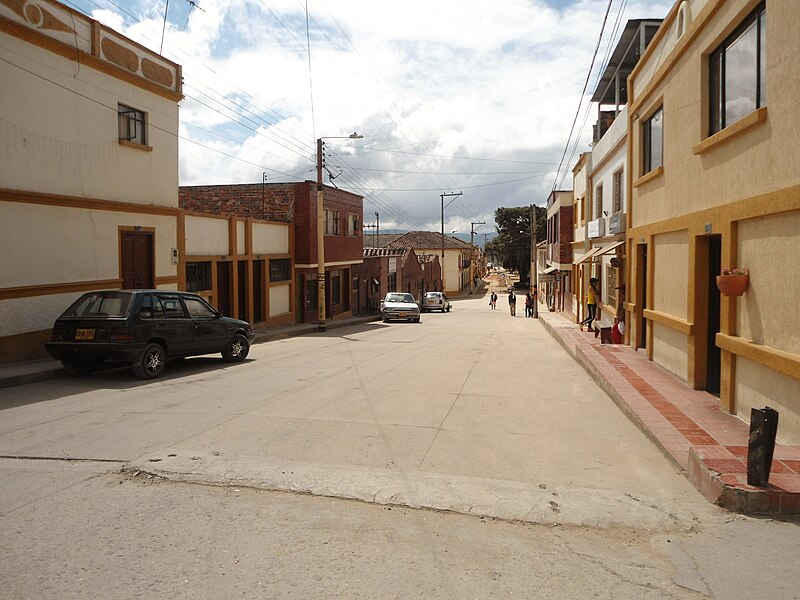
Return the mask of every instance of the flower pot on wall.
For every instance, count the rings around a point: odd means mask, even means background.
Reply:
[[[749,284],[749,273],[742,274],[717,275],[716,280],[717,286],[719,290],[723,295],[731,297],[741,296],[745,291]]]

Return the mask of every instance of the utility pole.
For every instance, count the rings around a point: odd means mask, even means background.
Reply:
[[[444,200],[445,197],[454,197],[461,196],[462,192],[461,191],[457,193],[444,193],[440,194],[441,200],[441,258],[440,263],[442,278],[442,291],[446,290],[445,281],[445,275],[446,271],[445,266],[445,244],[444,221],[444,211],[445,207]],[[448,206],[455,200],[455,198],[448,203]]]
[[[474,225],[478,224],[479,225],[485,224],[485,222],[471,222],[470,247],[470,294],[474,293],[473,292],[473,287],[476,273],[474,268],[475,258],[475,250],[473,241],[474,231]]]
[[[375,211],[376,221],[376,234],[375,242],[374,246],[377,247],[379,242],[379,213]]]
[[[365,229],[373,229],[373,231],[376,227],[376,225],[374,224],[367,224],[363,225],[364,230]],[[373,239],[373,248],[377,247],[376,246],[375,236],[374,232],[372,233]]]

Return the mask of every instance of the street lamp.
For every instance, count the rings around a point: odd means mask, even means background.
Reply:
[[[325,263],[324,240],[324,227],[325,223],[323,201],[323,139],[360,139],[364,137],[355,132],[347,136],[329,136],[317,138],[317,226],[318,282],[317,288],[318,298],[318,331],[322,332],[326,331]]]

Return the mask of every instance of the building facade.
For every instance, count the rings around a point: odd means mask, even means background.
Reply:
[[[177,289],[182,286],[182,220],[178,206],[178,103],[182,97],[181,67],[139,45],[98,22],[57,2],[44,0],[34,3],[0,2],[0,34],[5,58],[0,63],[0,212],[0,245],[4,262],[0,274],[0,361],[7,362],[42,356],[54,319],[82,292],[103,288],[146,287]]]
[[[628,117],[629,136],[627,185],[630,192],[627,225],[629,343],[697,389],[719,394],[721,407],[748,420],[751,408],[769,405],[780,412],[779,440],[788,444],[800,444],[800,329],[793,327],[800,276],[796,263],[800,241],[800,155],[796,150],[800,124],[795,97],[800,75],[800,39],[795,28],[800,16],[800,3],[783,1],[723,0],[690,0],[676,3],[629,79]],[[724,270],[748,269],[749,285],[740,296],[721,295],[716,279]]]

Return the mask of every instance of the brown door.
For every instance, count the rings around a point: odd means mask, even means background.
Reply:
[[[121,232],[121,261],[123,288],[128,289],[150,289],[154,287],[153,261],[153,234],[140,232]]]

